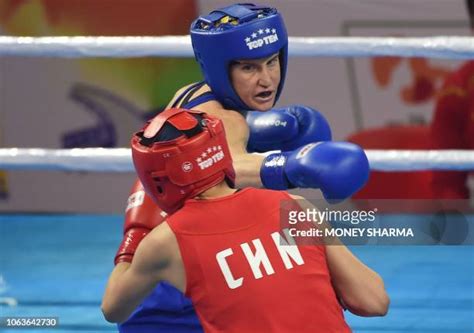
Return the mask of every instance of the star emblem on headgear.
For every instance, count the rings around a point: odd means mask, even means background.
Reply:
[[[259,34],[260,35],[264,35],[264,34],[268,35],[272,34],[276,34],[276,29],[273,28],[271,29],[267,27],[268,28],[262,29],[260,29],[254,32],[248,37],[245,38],[245,42],[248,43],[252,41],[252,39],[260,38]]]

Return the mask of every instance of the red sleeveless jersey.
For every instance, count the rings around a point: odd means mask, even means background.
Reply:
[[[168,222],[178,241],[186,273],[187,285],[186,294],[192,300],[205,332],[325,332],[351,332],[344,319],[342,310],[332,286],[327,264],[325,246],[283,246],[284,242],[290,242],[289,235],[280,229],[280,204],[285,201],[293,200],[284,192],[248,188],[229,196],[208,200],[188,200],[182,209],[169,218]]]

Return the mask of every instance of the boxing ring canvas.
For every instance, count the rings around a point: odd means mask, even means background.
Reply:
[[[116,331],[116,327],[103,319],[100,309],[100,304],[107,277],[112,268],[112,258],[121,239],[123,217],[119,215],[10,215],[0,215],[0,272],[1,276],[0,295],[2,302],[0,309],[1,316],[31,316],[58,317],[59,327],[50,330],[54,332],[89,332]],[[354,332],[388,332],[392,333],[411,332],[474,332],[474,246],[368,246],[361,246],[352,246],[351,250],[365,263],[374,269],[384,278],[387,290],[391,298],[390,310],[386,317],[376,318],[363,318],[344,313]],[[2,332],[18,332],[23,330],[1,327]],[[27,332],[44,332],[49,330],[28,328]],[[17,305],[7,304],[13,300],[17,300]],[[469,215],[468,219],[472,223],[474,215]],[[308,311],[308,315],[315,315],[307,309],[301,309]],[[401,220],[407,217],[397,216]]]

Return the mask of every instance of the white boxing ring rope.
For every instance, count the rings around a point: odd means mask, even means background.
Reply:
[[[194,57],[189,36],[169,36],[153,37],[149,36],[131,37],[87,37],[83,36],[71,37],[22,37],[0,36],[0,56],[59,57],[63,58],[108,57],[122,58],[129,57]],[[344,57],[387,56],[422,57],[454,59],[474,59],[474,38],[459,36],[436,36],[434,37],[289,37],[289,56],[310,57]]]
[[[104,57],[143,57],[147,56],[162,57],[193,57],[189,36],[135,37],[22,37],[0,36],[0,56],[58,57],[65,58]],[[456,59],[474,59],[474,38],[455,36],[416,37],[289,37],[289,56],[312,57],[324,57],[399,56]],[[52,170],[102,172],[133,172],[130,149],[123,148],[107,149],[102,148],[66,149],[1,148],[0,153],[0,170]],[[372,170],[385,171],[449,170],[474,170],[474,150],[366,150]]]
[[[46,149],[40,149],[2,148],[0,152],[0,170],[42,170],[104,172],[134,172],[130,149],[124,148],[114,148],[110,149],[100,148]],[[462,150],[366,150],[371,169],[377,171],[400,171],[431,170],[474,170],[474,151]]]

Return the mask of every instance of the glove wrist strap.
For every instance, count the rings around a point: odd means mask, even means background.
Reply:
[[[270,189],[278,190],[282,190],[289,189],[294,187],[289,181],[285,173],[285,167],[287,159],[288,153],[274,153],[267,156],[264,160],[261,167],[260,172],[261,181],[265,188]]]

